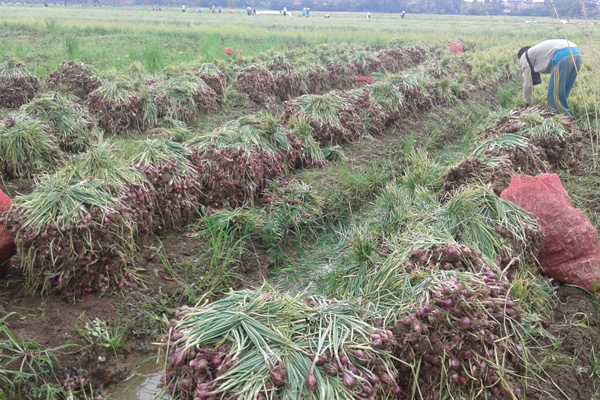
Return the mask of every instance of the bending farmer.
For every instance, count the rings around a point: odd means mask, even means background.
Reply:
[[[551,75],[548,90],[547,101],[556,113],[562,113],[571,116],[567,103],[567,99],[572,88],[581,65],[581,53],[576,44],[565,39],[544,41],[532,47],[527,46],[520,49],[518,55],[524,79],[524,94],[527,107],[531,104],[532,86],[541,83],[540,73],[546,73]]]

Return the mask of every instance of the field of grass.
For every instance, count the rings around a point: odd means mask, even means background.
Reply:
[[[3,5],[0,9],[0,79],[24,88],[25,100],[9,92],[0,102],[10,106],[0,111],[0,178],[13,200],[13,210],[0,218],[16,236],[17,254],[6,279],[0,279],[0,398],[57,399],[124,398],[123,392],[106,390],[135,371],[136,365],[152,359],[167,382],[155,398],[201,399],[238,394],[239,398],[442,399],[598,399],[600,395],[599,303],[584,291],[556,285],[536,272],[540,227],[529,213],[497,197],[509,174],[558,172],[575,204],[600,229],[599,181],[598,28],[594,23],[543,18],[531,23],[524,18],[412,15],[374,14],[369,22],[364,14],[311,12],[311,19],[273,15],[246,16],[244,10],[218,15],[173,9],[85,7]],[[547,80],[534,90],[534,108],[525,111],[516,53],[520,46],[563,36],[581,45],[585,63],[569,100],[576,121],[554,117],[544,109]],[[453,56],[446,45],[454,39],[465,44],[466,54]],[[373,85],[357,85],[355,74],[375,77]],[[90,70],[74,63],[54,73],[67,60],[81,60]]]
[[[27,61],[31,71],[44,77],[66,59],[78,58],[102,71],[108,68],[122,68],[138,60],[152,73],[168,65],[203,60],[210,61],[228,58],[222,51],[225,47],[240,49],[245,56],[259,56],[265,52],[276,53],[295,47],[307,47],[328,43],[352,43],[367,46],[382,46],[393,42],[432,43],[461,39],[475,43],[484,48],[507,44],[519,46],[550,38],[566,36],[583,47],[586,40],[586,30],[581,21],[574,20],[566,26],[551,18],[539,18],[536,24],[525,24],[526,18],[411,15],[403,21],[395,14],[375,14],[370,22],[361,14],[335,14],[329,19],[322,18],[325,13],[313,12],[309,19],[303,18],[297,13],[291,19],[276,15],[260,15],[255,18],[246,16],[244,10],[235,10],[233,17],[227,13],[210,15],[205,8],[200,15],[191,10],[184,14],[176,8],[166,9],[159,13],[147,8],[52,7],[47,9],[37,6],[3,6],[0,22],[0,51],[3,56],[16,57]],[[593,25],[592,32],[598,29]]]

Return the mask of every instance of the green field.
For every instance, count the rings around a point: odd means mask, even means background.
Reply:
[[[15,238],[16,252],[0,281],[0,399],[151,399],[119,384],[138,368],[167,379],[161,390],[152,387],[156,399],[356,399],[547,399],[600,400],[600,306],[592,293],[553,281],[538,273],[544,230],[533,215],[498,196],[516,174],[558,173],[573,202],[600,229],[599,101],[598,74],[599,30],[596,21],[487,17],[374,14],[369,22],[364,14],[311,12],[311,17],[270,15],[247,16],[244,10],[220,14],[172,9],[1,5],[0,14],[0,188],[12,197],[12,209],[0,216]],[[552,115],[545,107],[548,76],[534,91],[532,108],[525,109],[516,50],[549,38],[567,38],[580,46],[584,62],[569,101],[574,120]],[[454,40],[464,45],[465,54],[451,55],[448,44]]]
[[[268,52],[276,53],[292,48],[328,44],[352,43],[365,46],[382,46],[393,42],[426,43],[455,40],[459,38],[476,43],[481,49],[507,44],[516,46],[556,37],[568,37],[582,46],[586,41],[585,21],[571,20],[567,26],[549,18],[537,18],[537,24],[525,24],[526,18],[446,16],[412,15],[403,21],[396,14],[376,14],[370,22],[361,14],[335,14],[329,19],[323,19],[323,12],[314,12],[308,20],[297,13],[290,18],[274,15],[260,15],[255,18],[248,17],[243,10],[235,10],[233,17],[228,14],[209,14],[205,8],[200,15],[191,10],[184,14],[176,8],[153,12],[148,8],[65,8],[57,6],[46,9],[39,6],[4,6],[0,18],[1,33],[0,48],[3,56],[13,56],[27,61],[32,71],[43,76],[54,70],[64,59],[78,58],[101,70],[124,67],[138,60],[153,71],[166,66],[186,62],[222,60],[228,58],[221,50],[226,47],[241,49],[245,56],[252,57]],[[77,46],[70,54],[65,42],[68,37],[74,38]],[[157,62],[150,61],[151,54],[157,58]],[[598,30],[592,25],[591,32]]]

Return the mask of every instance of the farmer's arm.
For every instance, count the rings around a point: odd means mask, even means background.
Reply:
[[[527,106],[531,105],[532,97],[532,77],[531,70],[528,65],[524,65],[526,66],[522,66],[522,71],[524,80],[523,89],[525,100],[526,106]]]

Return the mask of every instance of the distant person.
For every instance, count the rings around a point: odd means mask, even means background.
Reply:
[[[211,8],[212,14],[215,14],[216,8],[213,4]]]
[[[330,18],[330,14],[326,14],[325,16],[324,14],[324,18],[329,19]]]
[[[371,12],[369,12],[371,11],[367,12],[367,19],[370,20],[371,18]]]
[[[181,8],[182,12],[185,13],[186,11],[186,5],[182,5]]]
[[[201,14],[202,13],[202,9],[200,8],[199,7],[196,11],[197,14]]]
[[[401,15],[402,20],[404,20],[406,14],[404,10],[403,12],[402,10]]]
[[[287,16],[287,7],[284,7],[283,12],[283,16]]]
[[[247,7],[247,15],[250,16],[252,11],[250,7]]]
[[[307,8],[306,11],[306,17],[309,18],[310,14],[310,8]]]
[[[255,18],[257,14],[256,12],[256,9],[254,8],[252,13]]]
[[[303,17],[307,17],[306,16],[307,13],[306,8],[303,8],[303,9],[302,13]]]
[[[218,13],[221,14],[222,12],[222,7],[220,4],[218,7]]]
[[[524,79],[523,89],[527,108],[531,105],[532,87],[541,83],[540,73],[550,74],[550,79],[547,96],[548,103],[556,112],[571,116],[567,103],[567,99],[573,86],[581,65],[582,54],[576,44],[565,39],[557,39],[544,41],[532,47],[528,46],[523,47],[518,51],[518,55]]]
[[[234,12],[232,8],[229,8],[229,14],[232,15],[233,15]]]

